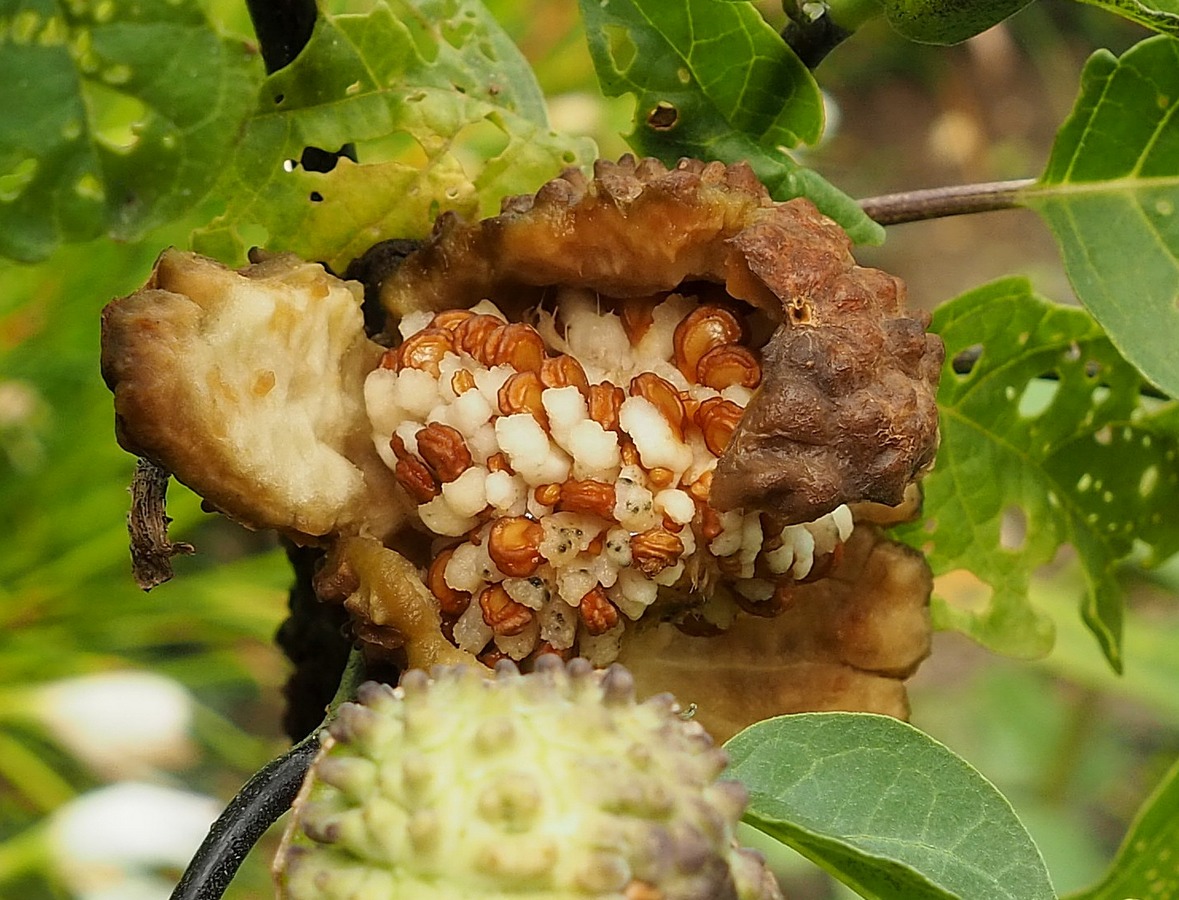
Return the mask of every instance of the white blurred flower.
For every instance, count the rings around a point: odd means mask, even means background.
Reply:
[[[177,870],[185,868],[221,810],[221,803],[212,797],[140,782],[123,782],[85,793],[56,811],[48,823],[48,840],[60,879],[75,896],[91,900],[166,900],[173,886],[154,873],[162,869]]]
[[[35,716],[62,745],[101,776],[111,781],[146,776],[157,768],[176,769],[195,759],[196,751],[189,734],[194,716],[194,700],[186,689],[171,679],[150,672],[126,671],[89,675],[52,682],[37,689],[33,706]]]

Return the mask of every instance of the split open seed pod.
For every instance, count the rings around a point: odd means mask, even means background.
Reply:
[[[364,265],[389,318],[377,342],[364,335],[358,288],[290,258],[269,259],[238,273],[174,251],[164,255],[147,290],[111,304],[104,321],[104,372],[115,393],[121,439],[129,450],[157,461],[228,514],[330,548],[316,585],[324,599],[344,603],[369,648],[402,664],[511,658],[526,667],[547,652],[605,665],[619,657],[686,700],[726,667],[743,670],[700,704],[702,720],[720,732],[775,713],[832,707],[905,714],[903,682],[927,652],[929,577],[921,558],[883,539],[869,521],[914,501],[916,480],[932,462],[938,438],[934,391],[942,360],[942,344],[904,309],[904,285],[894,277],[855,265],[846,234],[805,200],[775,203],[746,166],[684,161],[674,168],[626,157],[596,165],[593,179],[571,170],[528,197],[508,199],[500,216],[471,225],[444,214],[428,242],[398,266]],[[755,670],[766,701],[727,720],[722,710],[745,693]]]

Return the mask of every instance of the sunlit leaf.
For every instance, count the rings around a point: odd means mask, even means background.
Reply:
[[[816,713],[774,718],[748,728],[725,744],[731,760],[730,771],[751,792],[746,822],[790,845],[866,897],[878,900],[953,900],[959,898],[1034,900],[1056,897],[1040,853],[1005,798],[980,773],[941,744],[906,723],[888,717],[853,713]]]
[[[1069,278],[1080,299],[1104,327],[1120,352],[1170,396],[1179,396],[1179,353],[1175,353],[1175,335],[1179,333],[1179,114],[1179,41],[1161,36],[1142,41],[1118,59],[1104,50],[1092,55],[1083,73],[1081,91],[1071,115],[1059,131],[1046,171],[1038,183],[1025,193],[1024,202],[1044,216],[1061,246]]]
[[[840,222],[857,243],[879,243],[884,232],[849,198],[812,171],[799,166],[785,150],[820,139],[824,117],[822,97],[812,75],[750,3],[704,0],[670,4],[656,0],[580,0],[591,51],[603,90],[609,97],[633,93],[636,99],[635,129],[627,139],[637,152],[671,163],[684,156],[728,162],[748,161],[777,200],[807,195],[828,215]]]
[[[1104,880],[1094,888],[1070,895],[1066,900],[1123,900],[1130,897],[1146,900],[1166,900],[1175,896],[1179,878],[1179,764],[1175,764],[1142,806]]]
[[[438,213],[449,208],[467,216],[496,214],[503,195],[533,191],[567,165],[587,162],[593,155],[592,142],[559,136],[548,127],[542,99],[529,66],[477,0],[400,0],[376,4],[369,14],[321,17],[309,44],[295,62],[266,80],[232,168],[221,189],[230,202],[226,214],[197,240],[199,250],[224,258],[241,257],[242,236],[272,249],[294,251],[307,258],[326,260],[339,270],[374,243],[390,237],[425,237]],[[358,163],[344,157],[326,173],[309,166],[303,152],[310,147],[333,153],[354,144]]]
[[[254,102],[262,64],[240,43],[221,39],[194,0],[106,0],[100,3],[67,3],[54,0],[5,0],[0,3],[0,225],[0,254],[27,261],[44,258],[61,242],[87,239],[106,233],[119,240],[132,239],[184,213],[203,199],[219,176],[243,118]]]
[[[946,341],[947,361],[939,388],[942,438],[935,469],[925,480],[924,518],[897,531],[895,536],[925,551],[936,575],[966,569],[990,586],[991,597],[970,608],[940,601],[934,608],[937,625],[960,630],[993,649],[1018,655],[1037,656],[1052,647],[1051,623],[1029,604],[1026,593],[1032,571],[1053,559],[1062,544],[1076,548],[1086,577],[1081,613],[1114,668],[1121,668],[1122,592],[1114,576],[1118,563],[1140,545],[1155,563],[1179,550],[1179,467],[1179,433],[1168,420],[1174,406],[1142,398],[1143,377],[1119,355],[1094,319],[1081,309],[1054,305],[1033,294],[1025,280],[1009,278],[970,292],[937,309],[931,327]]]
[[[1179,4],[1172,0],[1153,0],[1146,2],[1139,0],[1082,0],[1082,1],[1114,13],[1160,33],[1179,37]]]

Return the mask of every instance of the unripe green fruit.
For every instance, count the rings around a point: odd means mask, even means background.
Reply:
[[[882,0],[886,15],[893,28],[903,36],[916,42],[946,45],[958,43],[989,29],[1026,6],[1031,0]]]
[[[296,804],[276,867],[281,896],[293,900],[489,900],[526,896],[535,900],[606,898],[657,900],[771,900],[781,895],[758,856],[737,848],[732,836],[747,799],[736,782],[718,781],[727,759],[700,727],[682,719],[668,694],[637,704],[630,675],[619,666],[597,673],[582,659],[565,664],[552,655],[542,656],[533,674],[521,675],[512,664],[500,664],[494,677],[463,667],[408,672],[397,689],[373,683],[362,686],[358,703],[343,705]]]

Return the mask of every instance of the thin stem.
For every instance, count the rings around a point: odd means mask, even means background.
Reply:
[[[270,826],[290,808],[320,747],[319,734],[322,729],[317,729],[283,755],[263,766],[241,789],[214,824],[171,895],[171,900],[219,900],[250,850]],[[325,727],[342,703],[353,698],[366,670],[360,650],[353,650],[337,692],[330,705],[324,721]]]
[[[960,215],[1015,208],[1019,206],[1022,192],[1036,182],[1034,178],[1008,181],[949,186],[884,195],[860,200],[859,205],[869,216],[881,225],[890,225]]]

